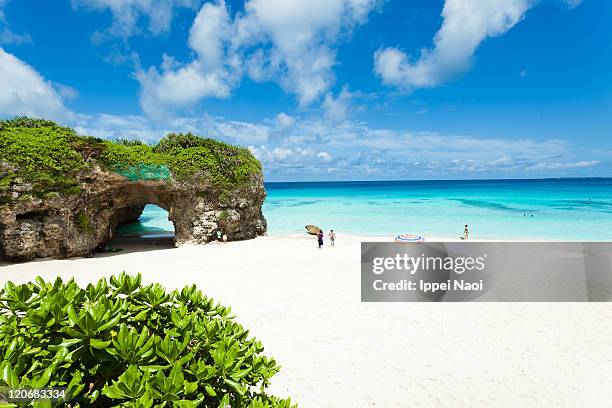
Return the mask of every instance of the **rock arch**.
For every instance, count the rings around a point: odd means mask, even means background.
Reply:
[[[202,182],[150,181],[130,181],[124,177],[108,172],[100,172],[95,183],[90,183],[87,190],[71,197],[56,197],[46,200],[33,200],[21,203],[8,210],[0,210],[0,250],[3,258],[15,261],[29,260],[38,257],[53,257],[62,258],[88,255],[107,242],[118,226],[137,220],[146,204],[154,204],[167,210],[175,228],[175,245],[205,243],[215,239],[217,230],[221,230],[230,240],[250,239],[264,234],[266,230],[266,222],[261,209],[265,194],[262,177],[256,177],[252,183],[233,189],[225,189]]]

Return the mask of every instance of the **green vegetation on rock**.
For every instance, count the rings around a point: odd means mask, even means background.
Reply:
[[[65,283],[58,277],[53,284],[38,277],[35,282],[19,285],[8,282],[0,292],[0,386],[27,388],[62,387],[67,388],[67,397],[63,402],[73,407],[95,406],[106,407],[209,407],[290,408],[291,402],[265,394],[270,378],[280,370],[275,361],[262,355],[263,347],[260,342],[250,337],[248,331],[234,321],[229,308],[216,304],[193,286],[169,292],[158,284],[143,286],[140,275],[130,276],[123,273],[81,288],[72,279]],[[52,406],[40,401],[32,406]]]
[[[0,121],[0,195],[9,188],[11,183],[18,181],[32,184],[32,191],[40,193],[51,191],[76,192],[80,187],[75,175],[86,165],[84,159],[72,146],[71,142],[76,136],[73,130],[56,125],[52,122],[25,118],[18,118],[12,120]]]
[[[149,177],[168,178],[172,175],[177,179],[188,179],[194,175],[207,176],[215,183],[221,185],[230,185],[239,184],[249,179],[254,174],[261,173],[261,165],[246,148],[233,146],[211,139],[204,139],[191,134],[177,134],[171,133],[159,141],[157,145],[150,146],[140,143],[130,143],[106,141],[106,148],[102,154],[102,160],[115,171],[122,175],[143,174],[145,179]]]
[[[141,143],[137,143],[128,144],[123,142],[105,141],[105,148],[101,156],[102,162],[111,170],[126,177],[131,181],[144,180],[166,180],[172,177],[171,172],[166,162],[166,158],[156,154],[152,151],[152,147]]]
[[[31,183],[34,196],[42,197],[51,192],[57,192],[65,195],[79,192],[87,170],[98,164],[104,169],[115,172],[133,181],[142,180],[168,180],[187,181],[195,177],[207,180],[212,184],[226,188],[238,186],[250,180],[252,176],[261,173],[261,165],[246,148],[233,146],[211,139],[206,139],[190,134],[169,134],[154,145],[148,145],[138,141],[120,140],[112,141],[77,135],[74,130],[60,126],[51,121],[27,118],[17,118],[0,121],[0,205],[8,200],[8,193],[12,184]]]
[[[93,234],[95,231],[91,225],[87,216],[81,209],[76,215],[75,218],[77,225],[77,226],[81,232],[84,232],[89,234]]]

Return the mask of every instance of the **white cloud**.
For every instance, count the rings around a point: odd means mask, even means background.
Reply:
[[[55,82],[52,82],[53,86],[62,98],[64,100],[71,100],[76,99],[79,95],[79,94],[78,90],[70,86],[63,84]]]
[[[375,71],[386,84],[395,85],[408,89],[437,86],[465,72],[470,68],[473,55],[480,44],[487,38],[499,36],[505,33],[522,19],[525,13],[533,5],[533,0],[446,0],[442,13],[443,21],[442,26],[435,36],[433,49],[423,49],[418,60],[414,61],[404,52],[394,47],[384,48],[377,51],[374,57]]]
[[[265,145],[250,145],[248,147],[252,154],[261,161],[265,165],[271,165],[271,167],[280,166],[284,168],[289,167],[302,167],[306,165],[316,165],[316,158],[322,163],[327,163],[332,160],[328,152],[317,152],[309,147],[295,147],[281,146],[273,147]]]
[[[25,115],[50,118],[60,120],[70,118],[74,115],[63,103],[62,97],[49,81],[45,80],[39,73],[27,64],[16,57],[0,48],[0,115],[7,116]]]
[[[139,26],[140,20],[145,17],[148,21],[147,31],[152,34],[157,35],[168,31],[173,17],[174,9],[178,7],[188,7],[195,8],[200,2],[200,0],[72,0],[72,4],[74,8],[82,7],[98,11],[108,9],[112,13],[113,19],[112,25],[103,32],[95,32],[93,38],[97,42],[103,41],[112,37],[117,37],[125,39],[143,31]]]
[[[538,169],[553,170],[562,169],[566,169],[581,168],[592,167],[600,164],[600,160],[586,160],[588,161],[568,162],[560,162],[538,163],[533,165],[529,168]]]
[[[306,106],[318,100],[328,92],[334,81],[333,67],[336,63],[336,46],[343,34],[350,31],[355,25],[363,23],[375,4],[375,0],[247,0],[243,11],[231,18],[223,0],[202,5],[191,29],[188,43],[198,56],[192,61],[159,71],[155,68],[137,72],[137,76],[142,86],[141,103],[146,113],[152,116],[158,115],[170,109],[191,105],[206,97],[227,97],[243,76],[247,75],[257,81],[276,81],[285,91],[295,94],[301,106]]]
[[[0,20],[0,44],[17,44],[15,45],[26,43],[32,43],[31,35],[27,34],[16,34],[7,26],[2,27],[2,24]]]
[[[569,6],[567,7],[573,8],[577,7],[579,5],[584,1],[582,0],[562,0]]]
[[[290,92],[296,94],[301,105],[308,105],[326,92],[332,84],[334,79],[332,69],[335,64],[335,45],[342,30],[363,22],[376,3],[372,0],[250,0],[245,5],[245,14],[236,20],[237,36],[237,45],[252,45],[270,43],[271,47],[260,48],[260,54],[255,54],[256,59],[250,61],[252,65],[259,61],[260,65],[255,71],[260,72],[270,71],[268,76],[278,76],[281,87]]]
[[[137,71],[136,76],[142,87],[140,102],[145,113],[156,118],[166,117],[170,113],[169,109],[191,105],[203,97],[212,96],[219,98],[227,98],[230,94],[230,87],[224,72],[218,71],[205,73],[197,60],[190,64],[175,71],[158,72],[155,68],[151,67],[148,71]]]
[[[321,171],[327,171],[320,164],[333,160],[333,177],[381,177],[385,178],[462,177],[481,175],[508,176],[538,176],[554,174],[563,169],[588,169],[594,160],[572,160],[575,156],[575,149],[565,141],[556,139],[538,140],[523,138],[488,138],[459,135],[446,135],[433,132],[413,132],[371,128],[365,125],[348,121],[337,124],[308,119],[297,122],[279,137],[257,148],[257,157],[263,161],[268,175],[274,179],[301,178],[313,179],[321,176]],[[306,148],[316,152],[316,161],[311,157],[296,154],[296,147]],[[582,152],[582,156],[593,158],[594,154]],[[276,147],[283,150],[273,152]]]
[[[119,66],[125,64],[130,64],[139,68],[140,64],[139,55],[135,52],[127,52],[121,51],[117,48],[115,48],[106,55],[103,59],[106,62],[114,66]],[[167,56],[164,53],[163,57]]]
[[[248,147],[251,152],[256,158],[266,164],[274,163],[279,161],[283,161],[293,157],[294,153],[293,149],[280,147],[270,148],[264,145],[256,146],[252,145]]]
[[[225,42],[231,34],[229,18],[224,2],[220,0],[217,4],[207,3],[201,8],[190,31],[189,43],[192,48],[198,54],[198,58],[190,63],[182,66],[173,58],[164,54],[161,73],[155,67],[151,67],[146,71],[137,71],[136,76],[141,85],[141,106],[148,115],[158,118],[168,116],[168,110],[173,108],[189,106],[204,97],[213,96],[219,98],[229,97],[234,78],[227,66],[228,60],[225,50]]]
[[[217,134],[229,138],[239,144],[256,143],[263,143],[267,142],[269,134],[269,128],[262,125],[233,121],[216,123]]]
[[[232,34],[232,28],[228,11],[223,0],[215,4],[211,3],[204,4],[198,13],[190,30],[189,43],[190,47],[198,53],[198,60],[204,72],[211,72],[223,66],[223,60],[226,55],[224,48],[226,43]]]
[[[324,163],[328,163],[332,161],[332,157],[328,152],[322,151],[317,154],[317,158],[322,162]]]
[[[12,31],[9,26],[5,16],[3,8],[9,0],[0,0],[0,45],[5,44],[12,44],[17,45],[25,43],[33,43],[30,35],[26,33],[24,34],[18,34]]]
[[[276,116],[276,120],[280,128],[286,128],[293,125],[295,122],[295,118],[283,112],[281,112]]]
[[[323,108],[325,111],[325,117],[333,121],[339,122],[345,120],[347,116],[348,111],[350,102],[352,96],[347,87],[345,86],[335,98],[330,92],[325,97],[323,103]]]

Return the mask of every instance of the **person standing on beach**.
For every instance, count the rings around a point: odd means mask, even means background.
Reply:
[[[219,230],[217,230],[217,241],[221,242],[222,238],[222,232],[219,228]]]
[[[468,240],[469,237],[469,233],[468,226],[466,223],[464,230],[463,236],[460,238],[463,240]]]
[[[334,246],[335,242],[336,235],[333,229],[329,231],[329,237],[332,248]]]
[[[318,235],[317,233],[318,243],[319,248],[322,248],[323,244],[323,236],[324,238],[323,230],[320,229]]]

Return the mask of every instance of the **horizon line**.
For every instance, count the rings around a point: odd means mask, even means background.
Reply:
[[[585,177],[555,177],[533,178],[494,178],[472,179],[391,179],[383,180],[385,179],[377,180],[308,180],[276,181],[264,181],[264,183],[313,183],[344,182],[349,183],[372,182],[415,182],[438,181],[536,181],[559,180],[575,180],[598,179],[608,179],[612,180],[612,177],[598,176],[587,176]]]

